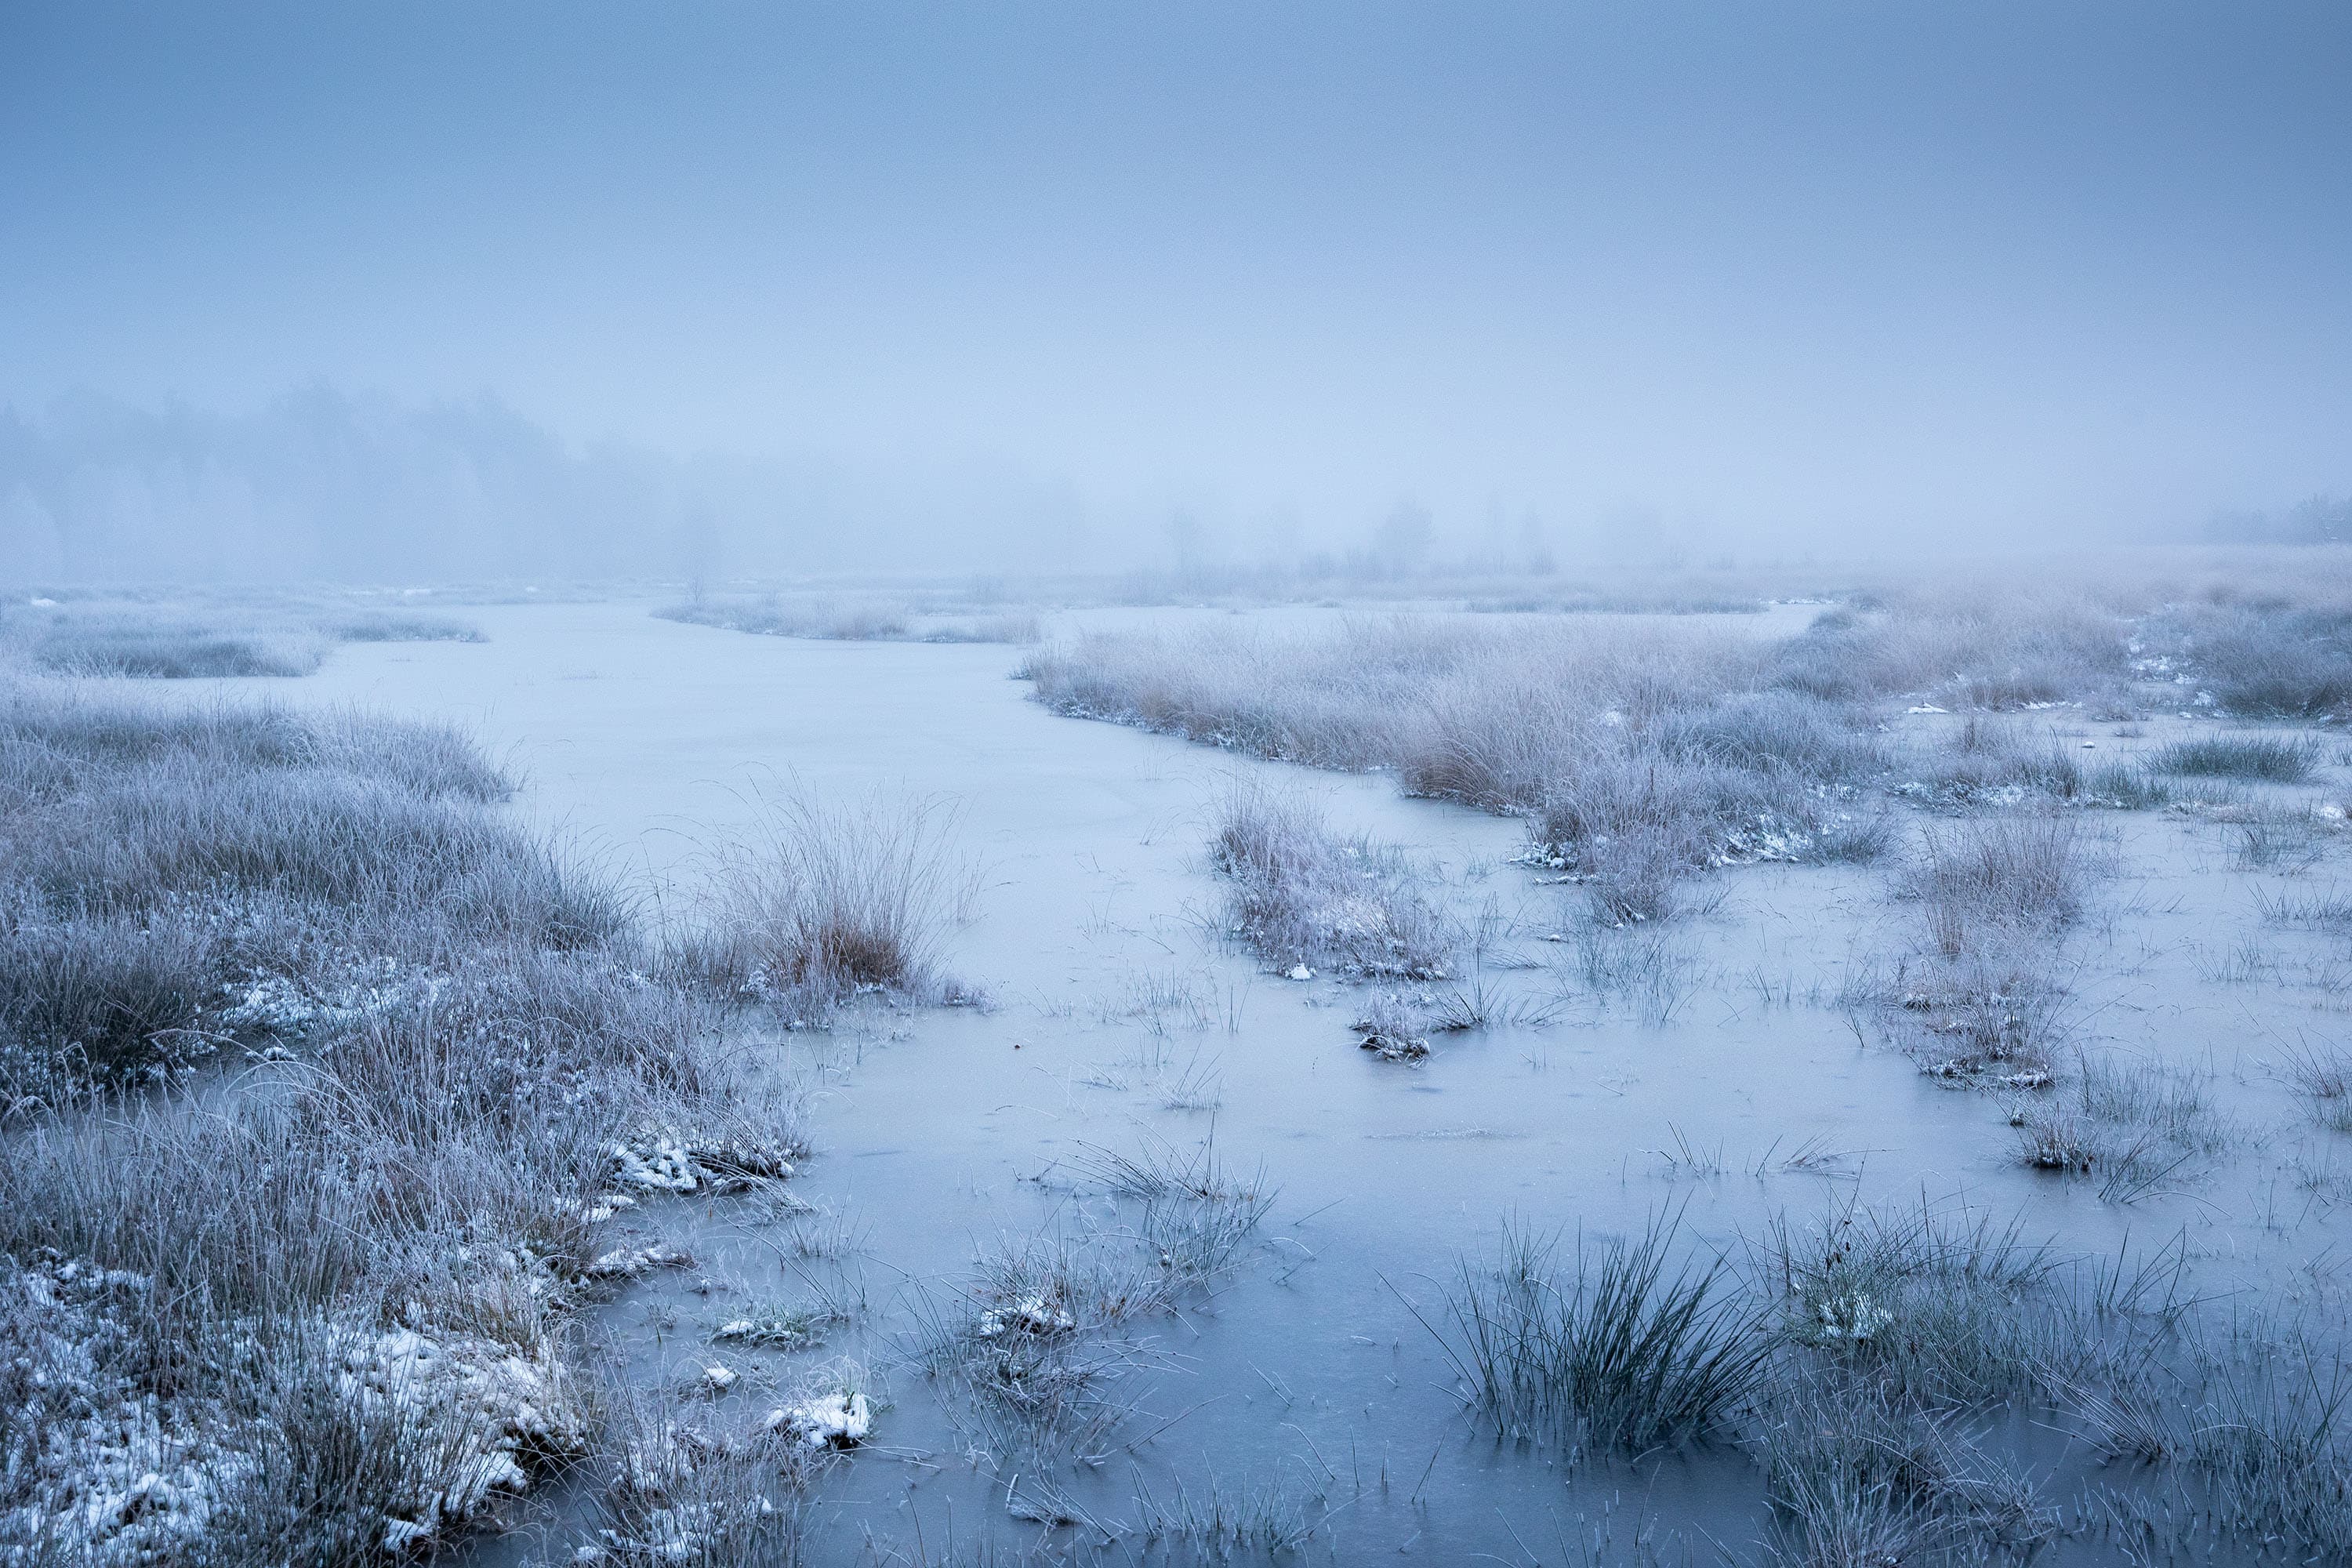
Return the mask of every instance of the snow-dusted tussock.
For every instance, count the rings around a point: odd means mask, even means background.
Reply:
[[[386,1331],[349,1333],[337,1376],[340,1390],[363,1417],[389,1416],[399,1426],[415,1429],[442,1461],[386,1514],[383,1545],[388,1551],[408,1550],[478,1516],[496,1494],[527,1490],[534,1461],[583,1452],[592,1431],[587,1414],[572,1393],[551,1342],[544,1340],[521,1348],[462,1335],[443,1337],[404,1327]]]
[[[797,1144],[781,1141],[761,1142],[740,1138],[719,1138],[685,1134],[667,1129],[646,1131],[611,1147],[614,1184],[626,1192],[689,1194],[698,1192],[739,1190],[755,1182],[790,1177],[801,1152]]]
[[[686,1420],[657,1408],[625,1406],[618,1415],[624,1429],[614,1472],[602,1504],[605,1521],[576,1556],[579,1563],[636,1565],[792,1560],[784,1549],[795,1524],[794,1495],[817,1466],[869,1436],[877,1407],[860,1367],[846,1362],[814,1370],[787,1402],[745,1426],[718,1426],[712,1410]]]
[[[1011,1333],[1040,1335],[1075,1331],[1077,1323],[1073,1314],[1056,1299],[1050,1299],[1045,1294],[1032,1292],[1011,1302],[984,1309],[976,1321],[972,1331],[979,1338],[992,1339]]]
[[[354,961],[336,971],[298,977],[258,970],[224,987],[215,1022],[237,1036],[279,1041],[297,1040],[351,1028],[369,1016],[417,999],[431,990],[430,972],[387,956],[372,963]]]
[[[1443,977],[1449,961],[1450,939],[1444,921],[1421,891],[1420,879],[1395,851],[1339,837],[1307,799],[1260,786],[1238,785],[1223,800],[1210,854],[1225,879],[1228,929],[1285,973],[1322,966],[1357,976]]]
[[[583,1268],[583,1276],[592,1280],[611,1282],[631,1279],[659,1269],[690,1266],[693,1260],[691,1255],[684,1249],[659,1244],[635,1247],[618,1247],[598,1255]]]
[[[872,1414],[868,1394],[855,1390],[821,1394],[772,1412],[765,1425],[772,1430],[790,1433],[803,1447],[848,1448],[861,1443],[872,1430]]]

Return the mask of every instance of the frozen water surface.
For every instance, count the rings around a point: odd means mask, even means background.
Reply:
[[[813,1216],[727,1196],[650,1197],[610,1220],[614,1247],[690,1251],[692,1266],[652,1268],[603,1315],[633,1381],[740,1403],[840,1414],[863,1439],[815,1487],[813,1558],[866,1562],[989,1538],[1082,1552],[1103,1539],[1087,1527],[1024,1523],[1007,1511],[1010,1468],[902,1351],[928,1314],[953,1318],[977,1252],[1122,1213],[1084,1167],[1090,1150],[1209,1138],[1228,1168],[1279,1189],[1253,1252],[1211,1295],[1126,1322],[1137,1411],[1100,1448],[1100,1464],[1046,1476],[1059,1508],[1132,1525],[1139,1489],[1196,1496],[1278,1478],[1338,1561],[1578,1561],[1599,1530],[1630,1545],[1644,1518],[1696,1529],[1746,1554],[1763,1531],[1760,1482],[1735,1455],[1563,1465],[1556,1454],[1497,1441],[1459,1416],[1451,1369],[1407,1303],[1433,1316],[1463,1253],[1492,1247],[1505,1216],[1591,1238],[1634,1234],[1678,1206],[1697,1235],[1727,1248],[1784,1208],[1798,1225],[1857,1192],[1864,1200],[1965,1197],[2070,1251],[2111,1252],[2178,1236],[2206,1282],[2292,1292],[2311,1288],[2342,1237],[2351,1167],[2273,1070],[2297,1035],[2340,1033],[2327,951],[2261,928],[2257,897],[2267,886],[2326,884],[2325,868],[2247,868],[2212,826],[2175,815],[2098,813],[2122,875],[2104,893],[2076,949],[2079,1037],[2209,1073],[2228,1143],[2127,1205],[2021,1165],[1996,1096],[1954,1090],[1866,1040],[1838,1001],[1851,965],[1898,950],[1881,871],[1763,865],[1726,873],[1720,909],[1672,931],[1658,993],[1582,1003],[1546,1027],[1444,1036],[1413,1066],[1374,1059],[1350,1028],[1363,992],[1317,974],[1293,984],[1216,932],[1217,885],[1203,861],[1212,803],[1235,775],[1305,785],[1339,826],[1404,847],[1466,918],[1487,907],[1509,931],[1497,950],[1574,973],[1572,891],[1513,864],[1514,822],[1403,797],[1387,777],[1307,773],[1103,723],[1060,719],[1027,700],[1004,647],[815,643],[694,627],[628,604],[481,608],[486,643],[350,647],[305,682],[226,682],[289,701],[447,716],[474,728],[528,776],[521,808],[620,858],[689,908],[710,835],[748,816],[743,791],[785,773],[824,795],[879,786],[951,797],[987,865],[980,902],[948,950],[952,970],[987,991],[988,1011],[898,1010],[755,1043],[788,1060],[817,1091],[813,1156],[788,1183]],[[856,1281],[860,1320],[808,1331],[810,1349],[764,1350],[712,1335]],[[566,1561],[583,1526],[577,1488],[538,1526],[479,1545],[496,1562]],[[2019,1427],[1993,1434],[2032,1458],[2064,1502],[2095,1458]],[[1553,967],[1500,968],[1505,989],[1550,994]],[[869,1380],[856,1392],[808,1380],[847,1357]],[[2112,752],[2156,742],[2069,721]]]

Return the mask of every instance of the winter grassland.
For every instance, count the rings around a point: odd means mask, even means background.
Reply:
[[[732,1505],[789,1520],[791,1487],[824,1454],[863,1435],[864,1396],[812,1389],[725,1451],[632,1426],[633,1405],[604,1394],[582,1314],[630,1276],[686,1259],[660,1239],[662,1205],[682,1196],[778,1188],[803,1153],[797,1093],[755,1043],[766,1027],[818,1021],[856,993],[936,994],[927,958],[945,847],[925,820],[783,798],[730,858],[735,879],[688,938],[652,931],[611,879],[507,815],[510,781],[464,736],[429,724],[247,704],[179,705],[29,677],[0,685],[0,1095],[5,1106],[0,1256],[0,1430],[5,1445],[0,1561],[40,1564],[362,1563],[448,1544],[569,1466],[613,1474],[601,1538],[614,1560],[661,1556],[661,1542],[692,1538],[693,1473],[756,1444],[773,1459]]]
[[[11,609],[0,698],[0,1230],[2,1561],[37,1565],[360,1563],[464,1550],[562,1491],[561,1555],[615,1564],[845,1562],[856,1542],[808,1539],[811,1499],[866,1488],[980,1499],[1016,1539],[866,1541],[867,1562],[1187,1562],[1327,1558],[1354,1513],[1388,1521],[1430,1506],[1412,1474],[1336,1447],[1251,1479],[1186,1487],[1159,1435],[1249,1388],[1150,1398],[1226,1334],[1306,1448],[1326,1393],[1257,1348],[1268,1330],[1357,1342],[1403,1373],[1420,1345],[1455,1403],[1422,1484],[1454,1444],[1544,1465],[1490,1477],[1604,1478],[1629,1494],[1696,1474],[1736,1512],[1520,1543],[1531,1563],[1866,1564],[2352,1560],[2339,1142],[2352,1133],[2352,901],[2332,879],[2346,846],[2352,574],[2329,552],[2292,561],[2119,566],[2010,582],[1850,588],[1755,616],[1758,585],[1710,581],[1401,610],[1116,616],[1029,652],[1022,669],[1045,707],[1301,766],[1240,772],[1207,802],[1197,863],[1203,942],[1298,1005],[1265,1035],[1319,1075],[1303,1032],[1324,1030],[1375,1097],[1466,1061],[1494,1082],[1511,1067],[1473,1042],[1556,1037],[1607,1018],[1609,1049],[1664,1047],[1697,995],[1815,1018],[1979,1141],[1999,1192],[1920,1177],[1907,1198],[1861,1197],[1856,1152],[1797,1138],[1740,1160],[1760,1197],[1736,1226],[1691,1197],[1741,1181],[1720,1144],[1670,1125],[1646,1229],[1591,1236],[1461,1209],[1491,1240],[1377,1260],[1385,1294],[1345,1325],[1281,1316],[1323,1310],[1305,1231],[1265,1232],[1277,1194],[1252,1143],[1212,1119],[1199,1139],[1075,1131],[1042,1170],[1010,1142],[1051,1217],[919,1260],[890,1304],[813,1289],[712,1300],[682,1386],[629,1373],[608,1310],[688,1263],[688,1213],[741,1215],[813,1275],[860,1240],[793,1191],[810,1122],[782,1043],[859,1008],[978,999],[943,969],[942,938],[975,889],[955,813],[892,797],[754,789],[681,907],[661,912],[513,812],[511,778],[463,735],[434,724],[245,702],[170,703],[94,676],[299,672],[299,658],[212,660],[203,638],[279,637],[292,622],[220,615],[163,634],[60,604]],[[1402,791],[1524,824],[1516,863],[1454,872],[1333,820],[1303,770],[1385,773]],[[782,637],[913,640],[972,604],[699,600],[672,618]],[[1806,876],[1847,935],[1804,983],[1749,963],[1756,884]],[[2259,1047],[2227,1061],[2168,1050],[2177,1009],[2117,1000],[2165,964],[2239,1004]],[[1057,1115],[1112,1082],[1172,1117],[1216,1116],[1223,1089],[1162,1054],[1055,1087]],[[1097,1009],[1151,1032],[1244,1027],[1188,980],[1145,977]],[[1002,1079],[961,1079],[909,1048],[900,1070],[1032,1093],[1031,1050]],[[1052,1045],[1046,1009],[954,1037]],[[886,1381],[824,1349],[829,1336],[891,1355]],[[946,1437],[894,1454],[890,1426],[919,1430],[930,1398]],[[1312,1145],[1339,1166],[1370,1131],[1349,1126]],[[1573,1216],[1611,1199],[1579,1186],[1538,1195]],[[2147,934],[2175,909],[2197,921],[2185,949]],[[1553,1109],[1532,1068],[1498,1091]],[[1381,1545],[1431,1555],[1417,1525]],[[1413,1145],[1379,1143],[1406,1182]]]
[[[1227,887],[1223,928],[1276,973],[1339,976],[1361,988],[1354,1033],[1378,1057],[1417,1063],[1446,1031],[1555,1019],[1578,1000],[1644,992],[1657,1023],[1694,987],[1696,952],[1737,947],[1738,868],[1767,862],[1843,868],[1874,910],[1827,1004],[1868,1050],[1899,1050],[2014,1145],[2009,1159],[2114,1211],[2177,1194],[2325,1260],[2346,1192],[2309,1140],[2351,1128],[2345,900],[2325,879],[2344,847],[2352,689],[2352,574],[2336,552],[2309,552],[2250,593],[2218,568],[2184,576],[2129,565],[2033,587],[1992,582],[1843,594],[1785,636],[1707,619],[1340,611],[1266,626],[1238,616],[1066,635],[1026,658],[1035,699],[1055,710],[1321,769],[1386,772],[1402,790],[1521,819],[1528,881],[1563,889],[1570,912],[1448,920],[1431,878],[1389,848],[1333,832],[1304,794],[1237,787],[1217,810],[1207,860]],[[2326,1262],[2246,1279],[2184,1233],[2142,1236],[2104,1256],[2068,1247],[1962,1192],[1888,1208],[1840,1201],[1743,1236],[1703,1236],[1669,1205],[1643,1237],[1586,1245],[1507,1225],[1496,1256],[1465,1258],[1451,1289],[1413,1307],[1450,1358],[1466,1412],[1501,1436],[1581,1457],[1717,1449],[1747,1455],[1767,1505],[1757,1561],[1838,1567],[2023,1560],[2052,1549],[2116,1562],[2352,1559],[2352,1454],[2343,1282]],[[2181,1064],[2085,1004],[2134,959],[2120,942],[2135,856],[2224,862],[2255,934],[2199,947],[2207,983],[2276,982],[2309,1022],[2247,1068],[2303,1107],[2274,1130],[2225,1110],[2211,1068]],[[1614,1549],[1644,1563],[1729,1550],[1662,1526]],[[1676,1136],[1667,1175],[1719,1181],[1721,1153]],[[1552,985],[1524,980],[1538,939],[1559,944]],[[1833,1168],[1839,1154],[1801,1144],[1778,1169]],[[2295,962],[2273,945],[2288,931],[2320,940]],[[2302,1188],[2300,1216],[2278,1217],[2277,1190]]]

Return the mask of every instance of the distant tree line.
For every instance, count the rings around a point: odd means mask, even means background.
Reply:
[[[2311,497],[2295,505],[2278,511],[2245,511],[2224,513],[2213,519],[2207,531],[2208,537],[2215,542],[2294,544],[2352,543],[2352,496],[2321,495]]]
[[[156,409],[84,394],[33,412],[0,405],[0,583],[304,580],[384,583],[647,576],[708,581],[730,572],[814,572],[891,568],[953,572],[1081,559],[1086,542],[1080,507],[1064,490],[1004,469],[852,473],[815,461],[684,460],[622,444],[572,444],[492,397],[415,405],[317,385],[282,395],[254,413],[226,414],[173,403]]]

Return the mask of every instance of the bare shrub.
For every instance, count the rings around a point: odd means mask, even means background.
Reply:
[[[952,924],[966,916],[977,889],[977,868],[953,845],[956,810],[942,801],[898,798],[879,792],[843,804],[829,803],[794,784],[755,792],[752,821],[710,852],[711,922],[720,969],[740,984],[779,990],[807,988],[834,995],[869,986],[927,994],[943,984],[937,968],[938,945]]]

